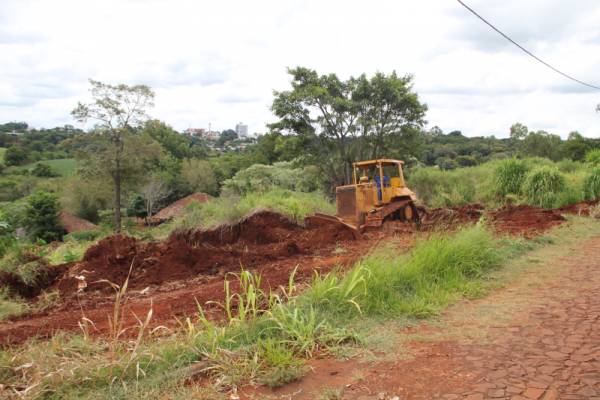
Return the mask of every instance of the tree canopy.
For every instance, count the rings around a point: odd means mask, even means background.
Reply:
[[[424,117],[427,107],[419,102],[418,97],[412,90],[412,76],[398,77],[395,71],[388,75],[379,72],[369,79],[364,75],[343,80],[334,74],[320,75],[315,71],[304,67],[300,67],[287,70],[292,77],[291,90],[275,92],[271,110],[280,119],[269,127],[275,131],[284,131],[305,137],[309,142],[306,148],[317,164],[329,177],[332,183],[338,184],[351,181],[351,164],[359,158],[370,157],[378,157],[384,154],[397,153],[409,154],[424,122]]]

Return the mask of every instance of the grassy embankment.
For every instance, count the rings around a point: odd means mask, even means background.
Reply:
[[[356,348],[369,343],[369,332],[364,329],[388,320],[423,318],[437,314],[448,305],[464,297],[479,296],[499,282],[492,278],[495,272],[539,245],[569,246],[584,237],[600,234],[600,227],[591,219],[576,219],[575,224],[555,230],[549,237],[531,241],[504,238],[497,239],[482,225],[463,229],[451,235],[435,235],[419,242],[408,255],[395,255],[393,240],[358,263],[344,276],[335,273],[315,277],[314,283],[299,295],[293,283],[277,293],[266,293],[257,289],[260,277],[245,271],[239,277],[245,291],[223,304],[228,319],[223,325],[204,319],[200,309],[198,319],[185,319],[178,330],[156,338],[146,330],[146,324],[140,321],[140,334],[137,340],[127,342],[117,339],[117,331],[112,339],[91,339],[83,335],[59,335],[47,342],[33,342],[18,348],[7,349],[0,354],[0,380],[11,387],[30,388],[30,396],[43,395],[52,398],[157,398],[188,398],[193,395],[219,399],[219,390],[250,382],[276,386],[298,378],[306,372],[305,360],[316,354],[335,353],[341,348]],[[208,376],[211,385],[185,385],[186,378]]]
[[[125,233],[143,239],[165,238],[175,229],[193,229],[210,228],[218,225],[232,223],[257,210],[267,209],[280,212],[297,222],[302,223],[304,216],[318,212],[334,213],[334,207],[325,197],[318,193],[303,193],[280,189],[276,189],[262,194],[252,193],[240,198],[225,197],[216,199],[209,203],[191,203],[184,215],[171,222],[155,228],[138,229],[134,226],[127,227]],[[32,254],[43,259],[52,265],[81,260],[86,250],[99,240],[112,233],[106,228],[96,232],[78,232],[66,236],[63,243],[56,247],[32,244],[12,247],[0,260],[0,270],[18,275],[26,284],[34,286],[44,270],[40,268],[41,261],[26,262],[28,255]],[[0,321],[12,316],[23,315],[37,309],[16,296],[9,294],[6,289],[0,287]],[[57,293],[48,293],[48,297],[56,299]]]
[[[419,168],[412,171],[407,171],[407,181],[410,188],[416,191],[421,201],[431,207],[459,206],[470,203],[480,203],[492,208],[499,207],[507,201],[526,204],[534,204],[536,199],[526,195],[527,176],[540,167],[546,167],[559,173],[564,179],[564,184],[545,207],[558,207],[579,202],[583,200],[594,196],[594,193],[586,193],[586,179],[592,172],[595,165],[567,160],[556,162],[543,158],[527,158],[517,161],[525,168],[513,192],[505,192],[504,188],[499,188],[499,169],[511,160],[496,160],[472,167],[459,168],[454,170],[444,171],[434,167]]]

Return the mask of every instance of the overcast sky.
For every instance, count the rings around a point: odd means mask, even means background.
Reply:
[[[600,93],[567,80],[534,61],[482,23],[454,0],[400,1],[325,1],[258,0],[220,1],[83,0],[61,1],[0,0],[0,122],[25,121],[38,128],[74,123],[69,111],[88,96],[88,78],[113,83],[145,83],[155,88],[157,99],[151,115],[181,130],[190,127],[232,128],[239,120],[248,124],[250,132],[265,132],[265,124],[275,119],[269,110],[273,90],[284,90],[290,86],[285,67],[306,66],[323,73],[337,73],[341,78],[379,71],[415,74],[415,89],[429,108],[427,118],[429,126],[437,125],[445,131],[458,130],[469,136],[493,134],[506,137],[511,124],[519,120],[531,129],[542,129],[565,136],[574,129],[590,137],[600,137],[600,115],[594,111],[600,100]],[[600,85],[600,1],[594,0],[464,0],[468,4],[543,59],[582,80]]]

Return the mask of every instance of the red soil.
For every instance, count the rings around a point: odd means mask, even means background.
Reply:
[[[210,195],[203,193],[198,192],[178,200],[166,207],[161,210],[151,218],[152,222],[157,223],[163,222],[171,219],[178,216],[182,215],[184,210],[188,205],[194,201],[202,203],[209,202],[212,198]]]
[[[372,241],[354,242],[352,233],[343,227],[331,226],[308,229],[298,226],[279,214],[265,211],[251,215],[233,226],[224,226],[208,231],[176,232],[163,242],[142,243],[133,238],[120,235],[106,238],[88,250],[81,262],[55,267],[63,273],[48,289],[60,291],[60,301],[42,313],[31,315],[0,325],[0,343],[18,343],[34,335],[48,337],[57,329],[76,330],[83,315],[95,322],[95,333],[102,334],[108,330],[107,315],[111,312],[113,303],[113,290],[108,281],[122,285],[129,274],[128,293],[129,300],[124,325],[135,327],[136,320],[133,314],[142,315],[148,311],[152,297],[155,318],[152,323],[159,325],[173,324],[175,317],[194,315],[197,311],[196,301],[203,306],[210,301],[224,301],[223,278],[229,272],[239,272],[241,267],[261,273],[263,287],[275,289],[286,284],[292,271],[297,268],[298,283],[311,278],[315,270],[325,272],[337,265],[349,265],[367,251]],[[337,245],[344,246],[345,253],[335,257],[332,252]],[[88,286],[78,292],[81,276]],[[232,279],[232,291],[237,290],[236,279]],[[375,239],[380,235],[374,234],[370,237]]]
[[[453,225],[461,224],[478,221],[484,213],[484,207],[479,204],[468,204],[463,206],[450,208],[439,208],[428,211],[423,215],[422,220],[423,224],[428,227],[447,227]]]
[[[588,216],[590,213],[591,209],[598,205],[599,200],[589,200],[587,201],[583,201],[579,203],[574,204],[562,207],[557,210],[562,213],[579,215]]]
[[[563,223],[566,219],[556,210],[547,210],[536,207],[525,205],[514,206],[510,205],[488,214],[497,231],[514,235],[521,235],[527,237],[533,237],[555,226]]]
[[[399,250],[406,251],[413,245],[416,235],[413,226],[401,222],[387,223],[383,229],[366,233],[362,240],[354,240],[352,233],[342,226],[329,225],[307,228],[295,224],[280,214],[264,211],[249,216],[236,224],[223,226],[207,231],[184,231],[174,233],[164,241],[147,243],[125,236],[108,237],[89,249],[81,262],[53,267],[47,279],[35,288],[25,287],[12,276],[0,276],[0,285],[6,285],[29,299],[44,290],[58,290],[61,300],[43,312],[18,318],[0,324],[0,343],[19,343],[33,336],[49,337],[57,330],[77,330],[83,316],[94,322],[93,334],[105,334],[109,329],[107,317],[112,312],[114,292],[108,281],[120,285],[129,277],[127,300],[123,323],[125,327],[136,328],[138,316],[145,315],[152,306],[154,313],[152,326],[175,325],[175,319],[197,314],[197,303],[207,308],[207,302],[224,301],[223,281],[229,272],[239,272],[241,268],[252,270],[262,275],[262,287],[275,289],[288,283],[289,275],[297,269],[296,282],[301,283],[310,280],[315,271],[326,272],[337,266],[349,266],[381,241],[395,237],[394,243]],[[535,235],[565,221],[559,213],[526,206],[509,206],[498,211],[485,213],[479,205],[469,205],[449,210],[433,210],[423,217],[424,228],[448,227],[477,221],[482,215],[489,219],[499,232],[529,236]],[[237,290],[235,279],[231,279],[233,292]],[[81,289],[82,278],[87,286]]]

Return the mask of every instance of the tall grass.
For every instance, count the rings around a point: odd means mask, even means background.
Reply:
[[[435,167],[418,168],[408,172],[407,175],[408,186],[417,193],[417,197],[428,206],[434,207],[457,206],[474,202],[489,203],[492,199],[492,189],[493,183],[491,179],[490,166],[485,166],[469,167],[448,171],[441,170]]]
[[[498,195],[503,196],[510,194],[520,194],[527,171],[527,165],[521,160],[513,158],[502,161],[495,171],[495,190]]]
[[[335,314],[357,315],[363,313],[370,315],[424,317],[435,313],[456,298],[473,292],[478,287],[474,280],[481,276],[488,270],[498,265],[500,261],[493,237],[484,226],[479,226],[463,229],[451,236],[436,235],[417,244],[410,254],[402,257],[395,257],[392,251],[381,251],[359,263],[350,273],[341,278],[333,274],[322,277],[318,277],[306,295],[312,302]]]
[[[255,210],[266,209],[282,213],[294,221],[301,222],[305,216],[317,212],[322,212],[330,214],[335,214],[335,207],[325,196],[317,192],[306,193],[280,189],[275,189],[264,193],[250,193],[242,197],[221,197],[206,203],[194,203],[186,210],[185,214],[169,224],[169,229],[187,229],[208,228],[223,224],[235,222]]]
[[[564,184],[563,189],[553,195],[553,206],[557,207],[583,201],[584,181],[591,168],[590,164],[566,160],[556,162],[543,158],[527,158],[523,159],[495,160],[477,166],[445,171],[433,167],[417,168],[407,172],[408,186],[416,192],[419,199],[429,207],[459,206],[471,202],[481,203],[491,208],[501,206],[509,195],[515,202],[535,205],[539,204],[537,197],[534,201],[524,193],[523,170],[530,171],[542,167],[558,169],[564,178]]]
[[[524,186],[524,193],[529,204],[546,208],[550,208],[554,206],[556,202],[558,194],[565,190],[566,184],[564,175],[555,167],[542,166],[535,169],[528,174]]]
[[[600,198],[600,167],[594,167],[590,172],[585,178],[583,185],[584,197],[588,200],[592,200]]]

